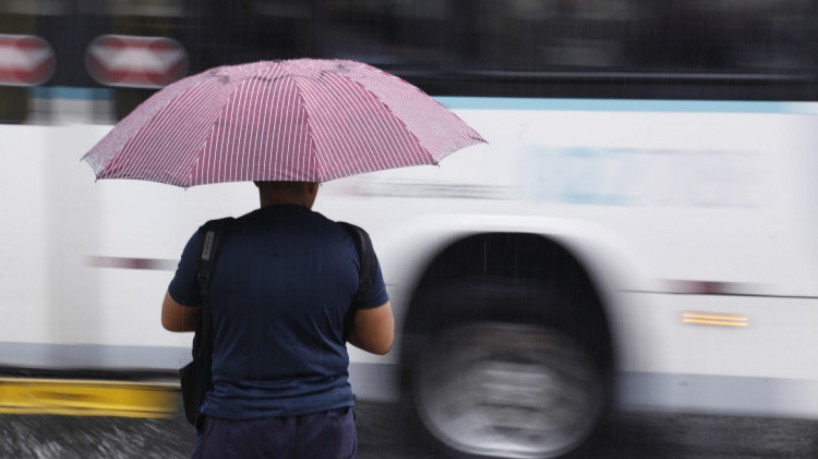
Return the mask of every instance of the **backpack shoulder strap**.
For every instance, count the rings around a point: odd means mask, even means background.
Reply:
[[[197,271],[197,280],[202,298],[203,304],[209,297],[210,289],[210,285],[215,264],[225,230],[234,219],[231,217],[222,219],[207,221],[200,229],[200,237],[201,247]]]
[[[338,222],[352,235],[357,247],[360,261],[359,274],[359,287],[354,299],[355,303],[362,301],[372,284],[375,275],[376,263],[375,252],[369,235],[365,230],[353,224],[345,222]]]
[[[216,261],[224,233],[233,218],[222,219],[209,221],[202,226],[199,231],[200,245],[200,251],[197,268],[197,282],[199,286],[201,297],[201,316],[193,340],[192,353],[194,358],[199,357],[205,360],[206,368],[209,368],[212,349],[212,320],[210,304],[210,288]]]

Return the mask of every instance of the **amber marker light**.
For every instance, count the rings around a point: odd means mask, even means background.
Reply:
[[[682,316],[682,322],[686,324],[695,325],[703,325],[727,327],[747,327],[749,324],[749,318],[745,316],[729,314],[710,313],[700,312],[684,312]]]

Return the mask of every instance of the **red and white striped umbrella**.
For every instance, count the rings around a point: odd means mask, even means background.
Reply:
[[[179,80],[153,95],[119,123],[82,158],[91,165],[99,179],[132,179],[153,181],[184,187],[202,184],[241,181],[299,181],[322,182],[349,175],[422,164],[435,164],[453,151],[485,141],[454,114],[416,87],[393,75],[359,62],[340,60],[299,59],[284,61],[267,61],[216,68]]]

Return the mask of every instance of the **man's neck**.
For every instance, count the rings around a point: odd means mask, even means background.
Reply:
[[[260,204],[261,208],[276,205],[298,205],[309,208],[306,201],[304,197],[298,196],[270,196],[260,195]]]

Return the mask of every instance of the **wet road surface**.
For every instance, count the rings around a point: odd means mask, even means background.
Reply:
[[[658,457],[672,459],[727,459],[776,458],[799,459],[818,458],[818,422],[814,421],[712,416],[691,416],[659,414],[618,415],[604,426],[594,442],[574,456],[580,459],[653,459]],[[172,419],[142,419],[32,415],[1,415],[0,420],[0,459],[74,459],[187,458],[190,453],[193,436],[192,428],[180,417]],[[360,403],[357,412],[359,439],[359,459],[425,459],[440,458],[433,449],[412,432],[412,424],[404,411],[391,404]]]

